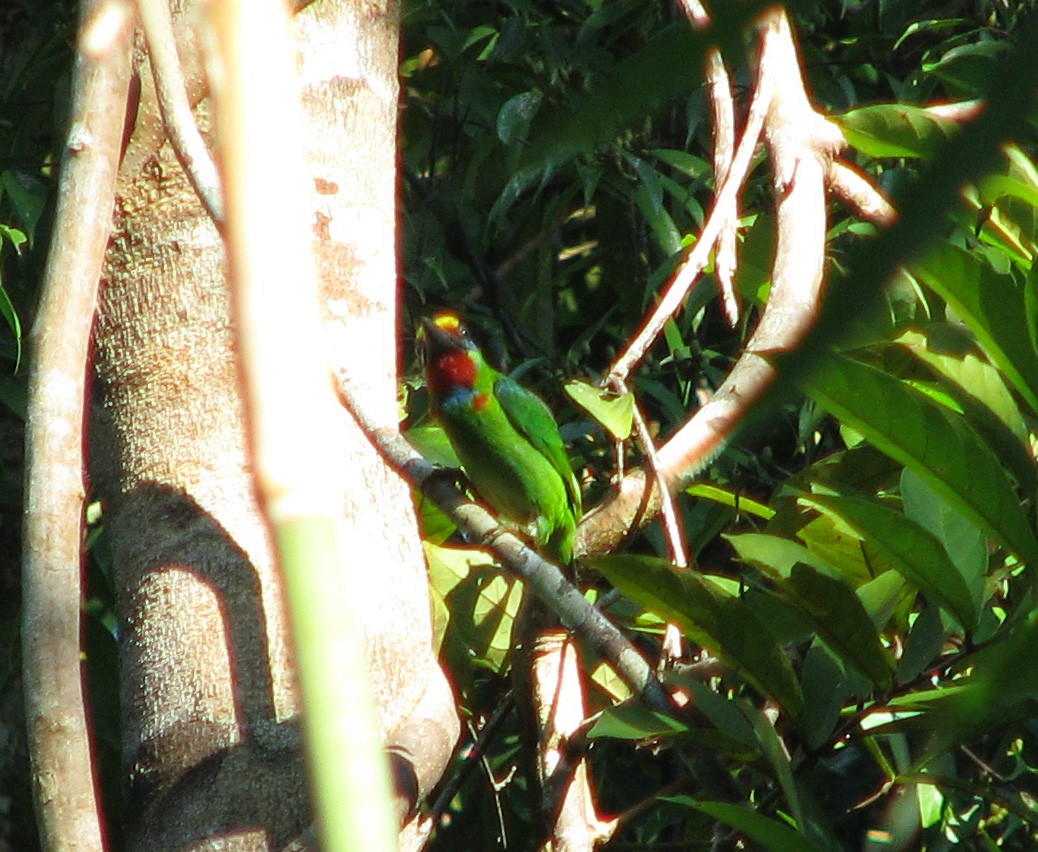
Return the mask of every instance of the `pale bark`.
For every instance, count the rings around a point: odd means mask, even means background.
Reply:
[[[130,26],[121,10],[102,0],[83,3],[79,45],[73,79],[73,106],[61,172],[61,193],[41,301],[30,339],[33,350],[26,435],[26,492],[22,594],[23,673],[34,792],[41,842],[45,850],[101,850],[104,846],[104,829],[96,790],[84,696],[81,651],[82,550],[85,490],[83,449],[86,402],[86,365],[100,269],[111,225],[111,211],[129,80]],[[115,27],[98,34],[98,21],[102,18]]]
[[[822,296],[826,227],[826,179],[834,155],[844,144],[839,130],[811,106],[787,18],[779,8],[767,11],[760,21],[761,45],[755,104],[767,90],[764,130],[771,162],[776,203],[776,244],[769,300],[759,324],[742,355],[711,399],[662,444],[657,453],[658,468],[672,489],[686,486],[723,448],[776,377],[769,357],[794,350],[814,323]],[[639,468],[624,476],[610,498],[586,516],[577,534],[577,553],[602,553],[614,550],[625,537],[652,519],[659,511],[659,491],[651,483],[647,488],[645,472]],[[624,377],[655,339],[644,332],[664,323],[657,313],[610,372],[614,378]],[[721,229],[719,218],[711,215],[695,248],[714,239]],[[697,264],[687,263],[677,277],[697,275],[701,253],[693,251]],[[723,209],[727,181],[714,208]],[[666,301],[668,310],[676,310],[681,300]],[[753,137],[749,118],[744,134]],[[671,291],[685,290],[672,285]]]
[[[96,469],[108,501],[123,638],[124,764],[130,779],[130,848],[270,848],[295,836],[310,822],[298,724],[299,706],[280,585],[267,532],[254,493],[224,270],[224,246],[164,138],[146,61],[141,61],[141,102],[120,178],[117,235],[109,255],[97,338],[98,370],[103,396]],[[395,70],[397,57],[395,7],[324,2],[307,5],[295,23],[304,96],[310,216],[337,374],[347,373],[381,423],[395,417]],[[384,465],[343,412],[340,424],[351,448],[348,480],[336,483],[354,545],[352,569],[365,580],[365,628],[381,721],[387,742],[413,759],[400,762],[408,787],[400,811],[412,811],[418,795],[439,777],[458,733],[451,692],[432,655],[430,617],[421,546],[406,486]],[[199,64],[185,61],[189,89],[201,92]],[[193,52],[182,20],[175,23],[183,60]],[[194,111],[206,136],[205,100]],[[278,240],[278,222],[271,221],[265,239]],[[280,175],[270,174],[268,189],[277,193]]]

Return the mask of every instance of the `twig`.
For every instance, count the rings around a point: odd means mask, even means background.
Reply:
[[[735,141],[735,111],[729,76],[719,52],[712,48],[707,55],[707,77],[714,122],[714,169],[717,185],[721,185],[731,171]],[[725,207],[718,210],[718,215],[723,217],[723,225],[719,235],[715,255],[714,268],[725,314],[731,328],[737,326],[739,319],[739,301],[734,282],[737,267],[738,197],[736,193],[725,198]]]
[[[515,706],[515,700],[510,692],[497,708],[478,734],[473,736],[473,742],[465,750],[465,758],[458,770],[444,786],[424,817],[421,830],[423,836],[428,837],[439,818],[453,800],[475,768],[485,756],[489,743],[495,738],[504,721]]]
[[[713,166],[716,186],[720,187],[730,171],[735,147],[735,109],[729,76],[720,53],[714,46],[706,54],[706,73],[714,126]],[[725,220],[717,240],[714,264],[715,274],[724,311],[730,326],[736,327],[739,317],[739,300],[733,283],[737,265],[736,249],[738,222],[737,196],[732,195],[730,204],[716,212]],[[711,19],[699,0],[680,0],[695,29],[703,29],[709,25]]]
[[[690,557],[682,523],[675,507],[673,496],[659,468],[655,443],[650,433],[640,406],[635,402],[633,409],[633,422],[645,455],[646,463],[655,480],[657,489],[661,497],[661,520],[667,543],[669,560],[679,569],[688,569],[690,562]],[[682,635],[679,628],[673,623],[668,623],[665,628],[662,644],[660,662],[661,670],[682,656]]]
[[[878,188],[871,183],[868,178],[851,165],[835,159],[830,165],[827,177],[828,187],[861,218],[881,226],[888,226],[897,219],[897,211]]]
[[[107,0],[87,0],[82,4],[79,47],[74,69],[72,113],[62,166],[56,220],[39,309],[31,334],[34,356],[30,370],[26,446],[26,498],[22,589],[23,663],[26,715],[36,803],[42,847],[49,850],[104,850],[104,832],[95,783],[82,678],[81,643],[82,533],[85,490],[83,452],[88,352],[103,258],[109,236],[130,75],[131,17],[125,5]]]
[[[610,369],[605,382],[607,387],[624,381],[654,343],[668,320],[682,304],[689,290],[708,263],[711,252],[735,205],[735,199],[747,174],[771,104],[774,79],[767,51],[762,47],[755,89],[743,135],[735,154],[732,165],[716,194],[714,205],[696,243],[686,259],[666,287],[654,311],[642,325],[637,334]]]
[[[763,17],[758,96],[766,78],[773,95],[768,101],[765,131],[773,166],[773,182],[777,199],[777,236],[770,298],[752,339],[719,389],[660,449],[657,457],[661,472],[672,488],[684,487],[718,453],[776,377],[769,356],[794,349],[813,324],[821,300],[826,236],[825,181],[834,152],[844,144],[838,129],[813,109],[808,99],[788,22],[780,10],[772,10]],[[578,532],[576,547],[578,554],[609,552],[634,528],[650,519],[659,508],[659,492],[640,469],[623,478],[615,494],[586,516]],[[637,340],[612,370],[616,374],[636,363]],[[719,227],[712,213],[701,237],[701,243]]]
[[[176,46],[169,0],[137,0],[142,26],[146,39],[160,112],[173,150],[194,190],[217,226],[222,225],[224,217],[223,199],[219,175],[216,166],[194,119]]]

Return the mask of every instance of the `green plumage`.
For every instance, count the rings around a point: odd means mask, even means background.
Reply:
[[[508,520],[531,530],[538,547],[567,564],[571,559],[576,523],[581,514],[579,485],[572,471],[558,427],[549,409],[540,398],[488,365],[455,314],[444,313],[424,322],[420,336],[425,349],[427,382],[436,414],[477,494]]]

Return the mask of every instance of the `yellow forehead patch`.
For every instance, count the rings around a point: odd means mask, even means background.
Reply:
[[[461,321],[459,316],[451,312],[442,312],[435,315],[432,319],[433,323],[438,327],[449,332],[457,332],[461,325]]]

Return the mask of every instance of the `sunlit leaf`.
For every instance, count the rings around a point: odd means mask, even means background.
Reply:
[[[729,490],[705,483],[697,483],[686,489],[685,493],[691,497],[709,500],[732,508],[738,512],[744,512],[768,520],[775,515],[775,511],[768,506],[734,491]]]
[[[962,418],[914,391],[898,379],[877,369],[834,353],[825,367],[805,382],[808,393],[835,416],[864,435],[875,446],[903,464],[910,466],[951,504],[1028,562],[1038,565],[1038,543],[998,458]]]
[[[799,501],[840,519],[881,553],[897,570],[931,600],[950,611],[967,630],[975,629],[978,613],[969,589],[939,540],[925,529],[897,511],[877,501],[855,496],[835,496],[815,494],[802,496]]]
[[[639,701],[633,701],[608,708],[600,715],[586,735],[590,739],[605,737],[618,739],[637,740],[672,736],[688,732],[688,725],[662,713],[652,710]]]
[[[849,144],[861,152],[874,157],[896,157],[919,158],[932,156],[957,128],[956,122],[940,118],[927,109],[907,104],[876,104],[852,110],[834,118],[841,128]]]
[[[965,331],[946,324],[935,324],[928,328],[926,338],[916,332],[903,335],[899,340],[912,354],[946,380],[970,422],[998,455],[1025,494],[1034,494],[1037,484],[1034,462],[1030,452],[1027,427],[1018,405],[1003,380],[1002,375],[996,367],[967,348],[970,342]]]
[[[567,394],[597,422],[605,428],[617,440],[625,440],[630,436],[633,420],[634,395],[629,392],[618,396],[604,389],[582,382],[573,380],[566,383],[564,387]]]
[[[444,626],[444,642],[454,643],[447,651],[501,671],[512,648],[512,629],[522,596],[522,584],[495,566],[485,551],[469,548],[448,548],[425,542],[425,548],[429,569],[430,587],[435,599],[443,602],[443,614],[450,619]]]
[[[1008,276],[998,274],[967,251],[943,242],[912,265],[911,271],[920,281],[940,295],[972,330],[987,353],[1002,370],[1034,413],[1038,413],[1038,362],[1032,342],[1034,331],[1028,324],[1029,313],[1025,308],[1025,292]]]
[[[796,564],[806,564],[821,572],[834,577],[842,576],[841,572],[823,557],[813,553],[803,545],[780,536],[761,533],[728,534],[725,537],[734,548],[742,560],[757,567],[771,578],[788,578]]]

